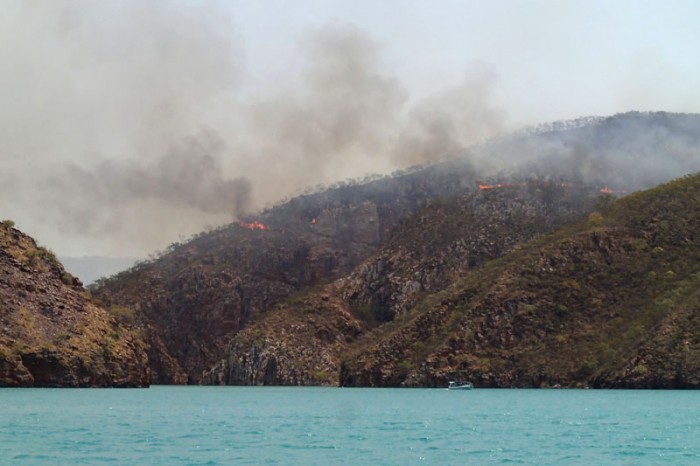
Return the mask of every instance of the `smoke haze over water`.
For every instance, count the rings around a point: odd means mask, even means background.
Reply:
[[[248,51],[235,15],[224,1],[192,2],[56,0],[9,1],[0,20],[0,93],[0,151],[3,166],[0,187],[0,218],[13,218],[20,227],[63,255],[144,255],[208,225],[225,223],[308,187],[372,173],[383,173],[460,154],[468,147],[509,129],[506,112],[492,97],[500,79],[494,65],[473,60],[454,65],[463,68],[463,80],[416,101],[382,56],[382,47],[360,28],[336,22],[310,29],[299,37],[298,54],[291,58],[283,80],[253,94],[249,89]],[[491,156],[489,169],[500,168]],[[532,157],[539,157],[540,148],[532,148]],[[580,164],[586,157],[572,157]]]

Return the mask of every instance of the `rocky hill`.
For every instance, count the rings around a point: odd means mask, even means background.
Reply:
[[[292,295],[320,283],[330,281],[350,273],[359,262],[376,250],[396,224],[431,199],[476,183],[468,166],[460,163],[383,179],[363,185],[344,185],[319,193],[299,197],[259,215],[199,236],[184,244],[171,245],[168,251],[155,261],[144,263],[107,280],[101,280],[93,290],[106,306],[126,306],[138,314],[150,344],[149,354],[155,383],[200,383],[201,373],[220,361],[228,341],[255,317],[265,313]]]
[[[700,249],[697,236],[700,225],[700,174],[618,200],[600,198],[595,211],[567,227],[546,224],[542,217],[553,206],[535,202],[542,189],[536,183],[473,194],[453,203],[430,205],[404,224],[378,252],[363,263],[350,276],[294,296],[238,332],[226,350],[226,357],[203,376],[202,382],[217,384],[250,384],[442,387],[452,378],[468,378],[481,387],[547,387],[554,386],[656,388],[697,387],[700,382],[700,327],[695,316],[700,309]],[[485,235],[475,227],[486,223],[491,231],[511,231],[516,217],[519,232],[528,232],[512,243],[498,242],[499,234]],[[576,204],[554,203],[575,218],[594,196],[579,191]],[[419,243],[423,250],[411,241],[427,225],[437,225]],[[478,221],[465,228],[463,214],[468,205]],[[463,231],[451,241],[445,241],[446,231]],[[492,238],[476,247],[470,238]]]
[[[649,187],[658,180],[653,176],[642,176],[644,169],[663,163],[662,177],[679,176],[700,164],[697,152],[699,120],[696,115],[630,113],[607,118],[576,121],[557,127],[541,128],[477,148],[465,157],[374,181],[340,184],[322,192],[300,196],[256,216],[169,247],[160,257],[97,284],[93,290],[106,306],[119,306],[134,310],[146,336],[155,383],[307,384],[316,383],[359,385],[431,385],[443,383],[449,371],[472,370],[454,363],[421,372],[411,365],[432,356],[433,343],[449,334],[441,330],[434,335],[420,316],[430,320],[435,300],[470,276],[481,276],[516,253],[528,241],[580,220],[608,199],[600,190],[619,191]],[[481,385],[532,384],[530,379],[500,374],[495,379],[484,374]],[[381,345],[394,329],[405,335],[406,354]],[[412,334],[407,323],[419,318],[420,332]],[[449,325],[457,325],[458,317],[450,317]]]
[[[601,195],[598,189],[540,180],[532,180],[499,187],[489,187],[431,203],[401,223],[377,252],[364,261],[349,275],[324,286],[298,293],[284,303],[253,322],[233,339],[226,352],[227,357],[205,376],[204,382],[213,383],[242,384],[311,384],[336,383],[342,355],[351,349],[360,336],[377,327],[382,328],[393,321],[399,321],[420,300],[444,288],[464,273],[506,253],[524,242],[581,219],[599,202]]]
[[[431,294],[391,324],[380,328],[358,341],[342,363],[340,378],[341,385],[380,386],[444,386],[448,379],[460,376],[472,379],[477,386],[508,387],[573,386],[655,388],[700,387],[700,325],[697,318],[700,307],[700,175],[694,175],[648,191],[633,194],[591,214],[585,222],[533,242],[460,278],[438,293]]]
[[[149,384],[148,363],[143,342],[136,333],[120,324],[114,314],[128,319],[130,310],[115,308],[113,314],[95,305],[88,299],[80,281],[67,273],[50,251],[37,245],[34,240],[13,227],[12,221],[0,222],[0,386],[65,387],[143,387]]]

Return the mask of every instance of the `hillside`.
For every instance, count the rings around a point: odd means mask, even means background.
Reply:
[[[475,184],[470,167],[461,162],[374,181],[363,185],[343,185],[320,193],[301,196],[252,218],[203,234],[183,244],[174,244],[157,260],[140,264],[107,280],[100,280],[92,290],[106,306],[125,306],[137,312],[150,344],[149,355],[155,383],[199,383],[202,373],[220,360],[230,339],[254,319],[296,293],[321,283],[331,281],[350,273],[358,263],[374,252],[398,223],[430,200]]]
[[[149,357],[155,383],[198,383],[267,384],[336,383],[340,359],[356,343],[366,350],[375,346],[387,363],[379,369],[392,376],[374,381],[366,368],[376,364],[369,352],[361,352],[342,367],[344,384],[399,384],[430,385],[444,380],[410,372],[411,361],[378,342],[432,307],[424,303],[472,275],[479,276],[493,269],[495,260],[539,236],[575,222],[594,210],[598,202],[610,200],[600,190],[620,195],[700,169],[697,147],[700,118],[696,115],[630,113],[603,118],[585,119],[536,129],[473,149],[459,158],[385,178],[359,183],[342,183],[321,192],[299,196],[260,214],[171,246],[157,258],[98,283],[92,290],[105,305],[133,309],[149,344]],[[418,360],[429,354],[425,338],[434,338],[422,331],[401,343],[410,346],[419,342],[425,347],[412,356]],[[392,364],[401,360],[406,374],[397,376]],[[489,384],[508,384],[507,379],[493,381]],[[438,340],[447,334],[440,330]]]
[[[11,221],[0,222],[0,386],[67,387],[140,387],[149,385],[148,365],[143,342],[136,334],[119,323],[111,313],[95,305],[88,299],[79,280],[68,274],[50,251],[37,245],[32,239],[13,227]]]
[[[694,317],[699,308],[700,252],[697,241],[700,206],[700,174],[613,202],[609,197],[600,197],[595,211],[578,224],[561,229],[567,218],[571,221],[593,205],[593,191],[553,188],[571,194],[569,198],[543,195],[551,185],[534,183],[484,191],[449,202],[434,203],[403,223],[379,251],[359,266],[353,274],[322,287],[298,294],[239,333],[228,347],[225,359],[205,375],[204,382],[234,384],[339,384],[349,386],[444,386],[450,378],[469,377],[479,386],[506,387],[577,386],[655,388],[696,387],[700,379],[700,331]]]
[[[696,174],[644,192],[632,194],[589,216],[585,222],[532,243],[461,278],[442,291],[426,297],[400,319],[365,336],[344,359],[339,380],[342,385],[379,386],[443,386],[451,377],[469,377],[478,386],[507,387],[573,386],[659,388],[700,387],[700,328],[696,317],[700,307],[700,251],[698,233],[700,227],[700,176]]]
[[[226,352],[226,359],[206,375],[205,380],[210,383],[245,384],[311,384],[336,383],[342,355],[352,347],[360,335],[389,322],[398,321],[421,299],[438,291],[469,270],[477,269],[488,260],[501,256],[524,242],[581,219],[594,208],[601,195],[597,189],[539,180],[533,180],[499,188],[478,190],[431,203],[403,221],[380,248],[349,275],[324,286],[298,293],[276,308],[253,322],[235,337]]]

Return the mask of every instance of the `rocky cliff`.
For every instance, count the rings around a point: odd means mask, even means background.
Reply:
[[[332,285],[295,296],[236,335],[222,354],[226,357],[204,374],[201,383],[235,385],[337,385],[341,354],[366,330],[366,325],[352,313],[347,304],[338,299]]]
[[[466,191],[431,204],[416,214],[406,219],[379,251],[341,281],[340,288],[343,298],[350,306],[378,323],[389,321],[404,313],[421,298],[442,289],[464,273],[500,256],[531,239],[578,221],[605,199],[598,187],[559,180],[529,179],[497,184],[479,183],[475,191]]]
[[[93,304],[88,298],[79,280],[67,273],[49,250],[38,246],[32,239],[13,227],[10,221],[0,222],[0,386],[67,387],[141,387],[149,385],[148,364],[142,339],[134,332],[119,323],[115,315]]]

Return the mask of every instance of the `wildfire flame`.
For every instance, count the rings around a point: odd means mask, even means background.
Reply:
[[[610,194],[625,194],[628,192],[624,190],[614,190],[607,186],[605,186],[599,190],[601,193]]]
[[[239,226],[252,230],[271,230],[271,228],[257,221],[253,221],[252,223],[243,222],[245,221],[241,220],[239,222]]]
[[[478,183],[478,188],[481,190],[490,190],[502,188],[521,187],[527,186],[527,183],[523,182],[516,183],[502,183],[490,184]],[[599,192],[607,194],[626,194],[628,191],[620,190],[614,190],[608,186],[605,186],[601,188],[600,187]],[[564,188],[568,188],[572,186],[571,183],[563,182],[558,185]]]
[[[316,218],[312,218],[311,222],[309,223],[313,224],[316,224],[317,222]]]
[[[480,190],[486,190],[502,188],[509,187],[522,187],[528,185],[525,183],[500,183],[491,185],[487,184],[479,183],[478,187],[479,187]]]

